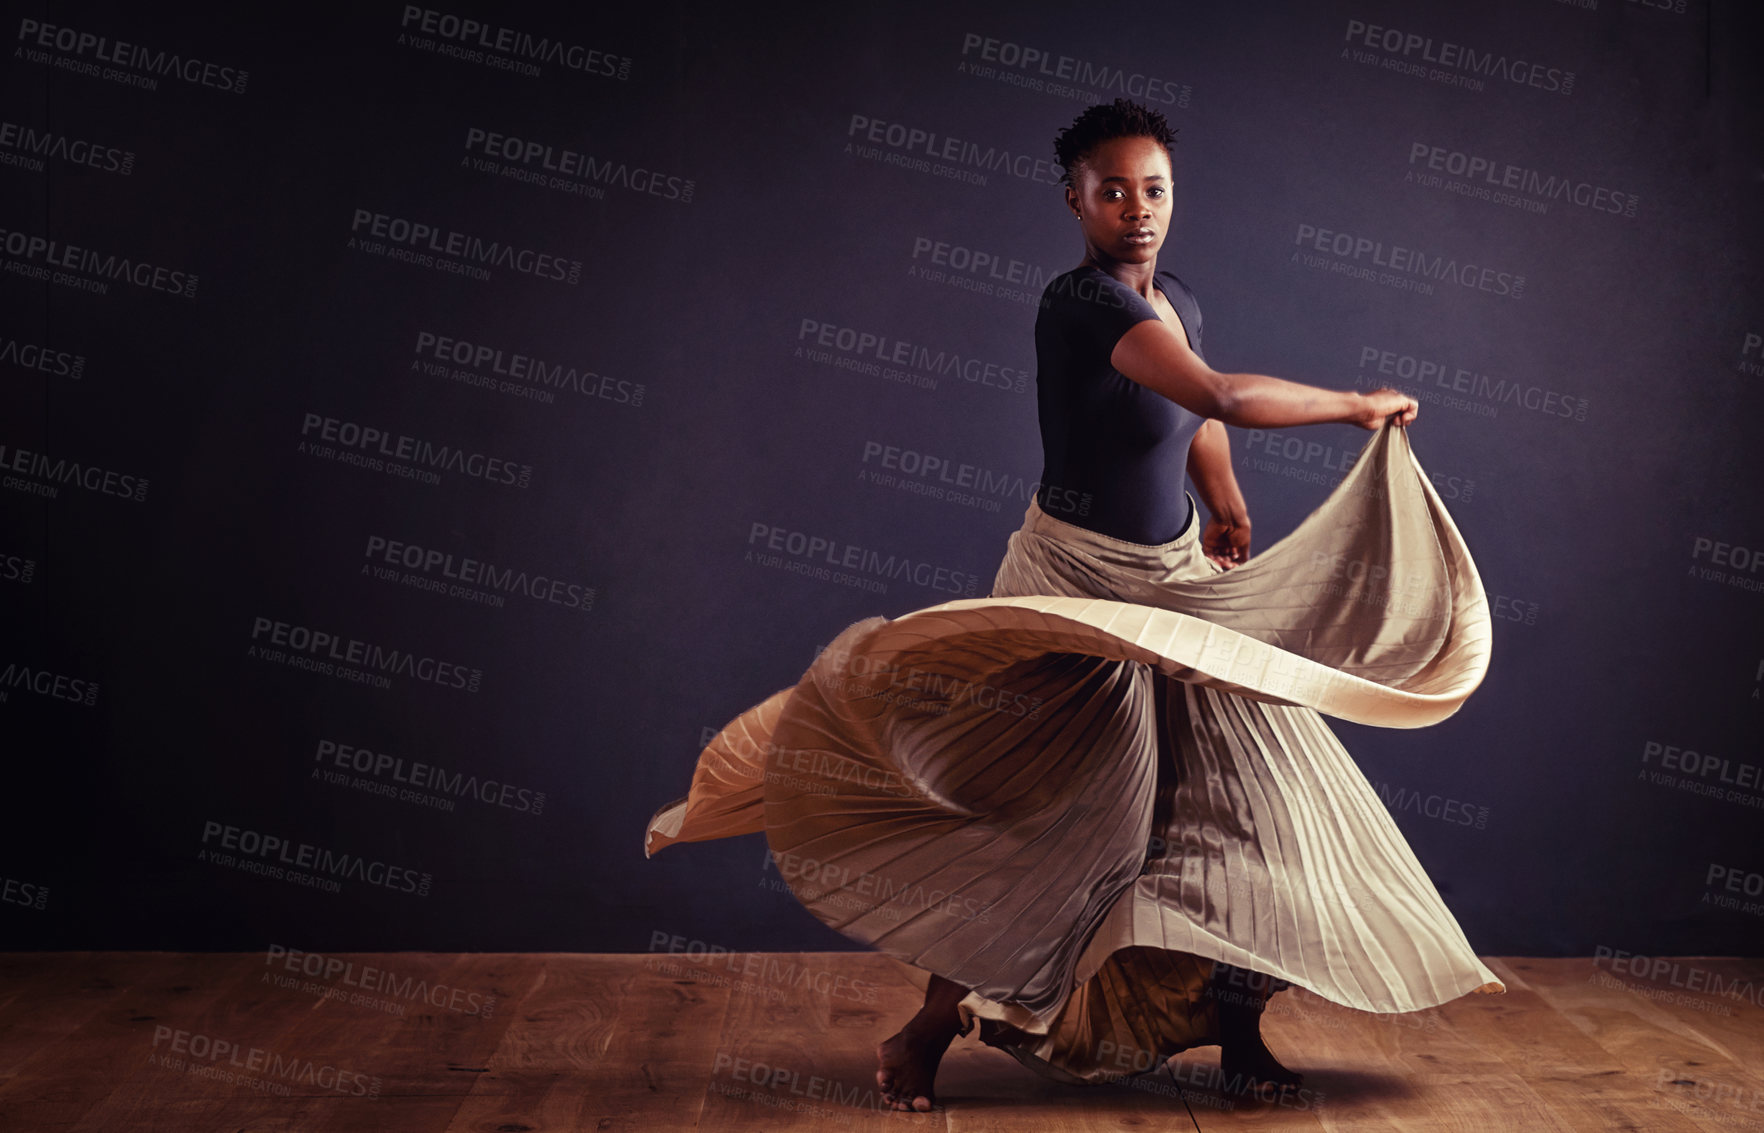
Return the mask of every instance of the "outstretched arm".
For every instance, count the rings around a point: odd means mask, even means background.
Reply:
[[[1415,399],[1394,389],[1384,388],[1366,392],[1326,389],[1258,374],[1213,371],[1161,318],[1139,321],[1119,338],[1111,353],[1110,364],[1120,373],[1198,415],[1239,427],[1276,428],[1331,422],[1352,423],[1374,431],[1393,413],[1399,426],[1413,422],[1419,409]]]
[[[1232,468],[1227,430],[1221,420],[1209,419],[1203,423],[1190,444],[1186,470],[1210,516],[1202,537],[1203,553],[1227,569],[1246,561],[1250,553],[1250,522],[1246,505]]]

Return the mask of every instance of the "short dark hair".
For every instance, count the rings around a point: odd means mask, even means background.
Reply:
[[[1140,136],[1150,137],[1167,148],[1174,145],[1176,132],[1161,114],[1129,99],[1117,98],[1111,103],[1093,105],[1081,113],[1071,124],[1056,135],[1054,142],[1056,161],[1062,167],[1061,182],[1069,186],[1074,185],[1073,171],[1099,144],[1116,138]]]

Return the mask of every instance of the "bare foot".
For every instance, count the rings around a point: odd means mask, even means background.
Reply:
[[[885,1040],[877,1047],[878,1061],[877,1081],[883,1097],[895,1111],[928,1112],[936,1105],[933,1084],[941,1058],[957,1031],[953,1028],[925,1023],[917,1016],[898,1033]]]

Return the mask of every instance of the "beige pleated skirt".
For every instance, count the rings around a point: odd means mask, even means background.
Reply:
[[[1358,1010],[1402,1013],[1505,987],[1478,959],[1385,808],[1321,715],[1394,728],[1418,728],[1451,716],[1485,676],[1491,639],[1488,600],[1468,550],[1400,428],[1387,424],[1371,436],[1349,474],[1291,534],[1229,571],[1203,556],[1198,515],[1174,541],[1153,547],[1105,537],[1029,507],[996,575],[992,595],[854,623],[834,639],[800,680],[738,716],[701,753],[688,795],[653,816],[644,848],[764,831],[777,867],[797,898],[822,922],[901,961],[922,984],[933,972],[972,990],[960,1006],[964,1023],[1029,1065],[1067,1081],[1099,1081],[1217,1039],[1216,1005],[1205,989],[1214,960],[1259,972]]]

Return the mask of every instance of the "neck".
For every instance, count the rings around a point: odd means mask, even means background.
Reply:
[[[1147,298],[1151,299],[1154,289],[1154,279],[1157,268],[1155,256],[1151,261],[1139,263],[1116,260],[1099,254],[1093,249],[1088,251],[1080,266],[1096,267],[1120,281]]]

